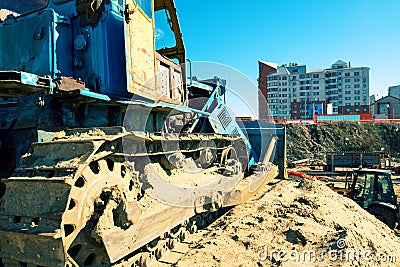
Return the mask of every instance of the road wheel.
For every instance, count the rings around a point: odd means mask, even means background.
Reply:
[[[394,229],[396,221],[396,218],[394,212],[389,209],[379,206],[373,206],[368,209],[369,212],[381,221],[387,225],[392,229]]]

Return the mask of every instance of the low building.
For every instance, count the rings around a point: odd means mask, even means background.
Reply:
[[[388,89],[388,95],[391,96],[395,97],[400,98],[400,85],[395,85],[397,86],[390,86]]]
[[[398,98],[390,95],[377,100],[371,104],[371,112],[373,116],[373,119],[400,119],[400,98]]]

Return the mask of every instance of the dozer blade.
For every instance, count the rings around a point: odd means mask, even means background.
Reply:
[[[224,197],[223,202],[223,206],[233,206],[242,204],[246,202],[255,195],[261,190],[270,182],[278,176],[278,167],[274,165],[269,165],[268,170],[267,171],[254,174],[240,181],[236,187]]]

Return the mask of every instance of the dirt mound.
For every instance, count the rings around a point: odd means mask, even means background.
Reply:
[[[357,123],[344,122],[332,124],[314,124],[310,125],[300,124],[287,124],[287,146],[288,160],[290,161],[308,158],[315,158],[324,160],[325,152],[360,151],[365,151],[369,152],[383,150],[391,152],[394,155],[400,151],[400,140],[398,136],[400,132],[400,124],[396,123],[389,124],[385,123]]]
[[[178,262],[177,266],[328,266],[395,266],[400,264],[400,239],[389,228],[349,199],[343,197],[335,193],[319,181],[307,180],[301,182],[283,181],[269,189],[266,193],[251,201],[230,211],[224,219],[216,222],[205,230],[198,233],[200,241],[193,245],[193,249]]]

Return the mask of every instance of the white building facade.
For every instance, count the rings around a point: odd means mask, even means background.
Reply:
[[[339,60],[331,66],[331,68],[320,70],[307,70],[305,65],[300,65],[295,63],[279,66],[276,72],[267,74],[267,101],[269,105],[270,114],[276,119],[312,119],[314,114],[314,105],[319,104],[325,107],[319,113],[330,114],[360,113],[367,113],[369,102],[369,67],[352,67],[346,62]]]

